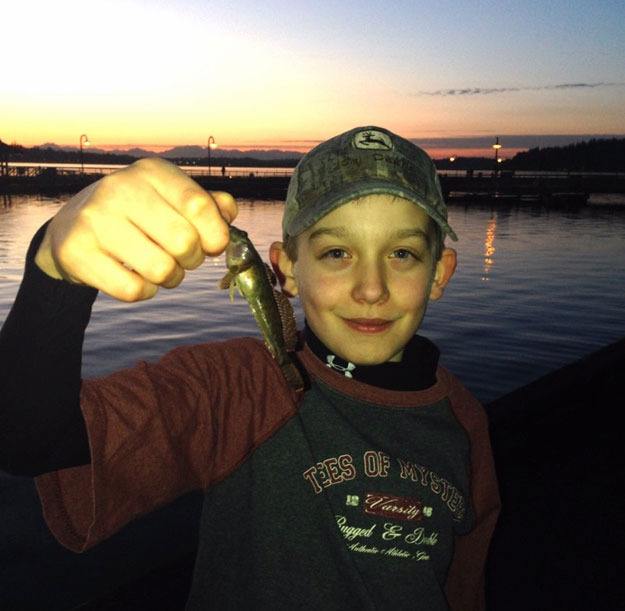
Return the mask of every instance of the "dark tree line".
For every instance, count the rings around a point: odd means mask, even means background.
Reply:
[[[80,152],[76,150],[67,151],[58,149],[35,147],[30,148],[19,145],[9,145],[9,150],[10,160],[14,162],[45,162],[68,163],[81,163]],[[108,153],[100,153],[83,150],[83,163],[121,165],[129,164],[137,160],[134,156]]]
[[[625,138],[613,138],[611,139],[593,139],[561,147],[533,148],[527,151],[518,153],[508,162],[504,162],[504,166],[509,169],[551,171],[587,171],[610,172],[625,172]]]
[[[7,145],[3,143],[4,147],[3,152],[12,162],[32,162],[65,163],[76,164],[81,162],[80,150],[66,150],[44,147],[26,147],[19,145]],[[299,159],[256,159],[252,157],[242,157],[234,158],[218,156],[212,156],[211,165],[217,167],[224,165],[231,166],[294,167]],[[131,164],[140,157],[132,155],[113,153],[95,152],[84,148],[82,159],[85,164],[122,165]],[[208,159],[204,156],[199,158],[188,158],[184,157],[178,158],[166,157],[172,162],[181,165],[192,165],[205,166]]]

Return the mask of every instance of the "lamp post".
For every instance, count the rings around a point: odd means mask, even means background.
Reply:
[[[454,168],[454,163],[456,159],[456,157],[452,155],[448,158],[449,164],[450,174],[451,176],[455,176],[456,174],[456,172]]]
[[[87,146],[90,144],[89,141],[88,137],[85,133],[80,136],[80,143],[79,141],[80,151],[81,173],[81,174],[84,173],[83,146],[83,144]]]
[[[500,162],[499,155],[499,151],[502,147],[502,146],[499,142],[499,138],[497,135],[495,143],[492,146],[495,152],[495,175],[497,175],[498,169],[498,165]]]
[[[211,171],[211,149],[213,149],[217,147],[214,137],[211,135],[208,139],[207,145],[208,163],[208,174],[210,177]]]

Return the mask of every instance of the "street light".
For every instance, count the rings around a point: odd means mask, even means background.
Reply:
[[[207,145],[208,159],[208,174],[210,177],[211,171],[211,149],[213,149],[217,147],[217,145],[213,136],[211,135],[208,139]]]
[[[495,170],[496,174],[498,170],[498,163],[500,163],[499,155],[499,151],[502,147],[502,146],[499,142],[499,138],[497,135],[496,140],[496,141],[492,146],[495,152]]]
[[[87,146],[89,146],[90,143],[87,135],[83,133],[80,137],[80,155],[81,169],[81,173],[84,173],[83,146],[83,144]]]

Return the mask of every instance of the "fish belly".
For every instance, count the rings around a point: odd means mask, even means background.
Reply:
[[[273,294],[273,288],[269,283],[264,269],[253,267],[239,274],[236,279],[237,285],[241,293],[246,300],[261,332],[268,348],[279,363],[287,356],[283,336],[281,318]]]

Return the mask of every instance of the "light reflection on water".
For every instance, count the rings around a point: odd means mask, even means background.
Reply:
[[[484,258],[483,275],[481,280],[485,282],[489,280],[489,272],[494,263],[494,256],[496,251],[495,246],[495,241],[497,226],[497,214],[495,210],[492,217],[488,222],[486,230],[486,236],[484,242]]]
[[[458,270],[443,299],[430,305],[421,332],[435,341],[442,350],[443,361],[482,401],[490,400],[625,335],[625,211],[584,209],[579,212],[523,208],[451,205],[450,223],[461,239],[452,245],[459,253]],[[85,341],[84,372],[87,376],[101,375],[143,359],[155,359],[176,345],[258,333],[246,303],[238,295],[231,305],[227,292],[216,288],[225,271],[223,257],[208,260],[202,267],[189,273],[178,290],[161,290],[155,299],[139,304],[123,304],[101,294],[96,301]],[[61,200],[33,196],[11,197],[11,205],[0,209],[0,321],[4,320],[15,295],[22,272],[24,255],[32,234],[61,206]],[[281,202],[255,202],[242,200],[236,225],[247,231],[261,254],[266,257],[270,243],[280,238]],[[297,319],[302,320],[301,309],[295,304]]]

